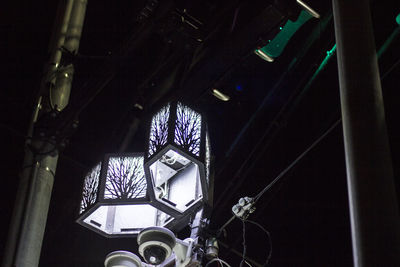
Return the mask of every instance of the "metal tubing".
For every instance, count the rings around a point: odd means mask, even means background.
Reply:
[[[386,127],[380,80],[375,49],[369,3],[368,0],[351,1],[345,0],[333,0],[334,23],[336,39],[343,129],[351,226],[354,265],[358,267],[373,266],[400,266],[400,226],[397,202],[393,178],[393,174]]]
[[[8,238],[2,263],[2,267],[35,267],[39,265],[40,255],[54,179],[58,158],[58,152],[56,148],[56,144],[52,144],[50,141],[29,139],[27,143],[24,162],[24,168],[21,174],[19,187],[10,226]],[[73,66],[69,65],[60,69],[61,55],[59,48],[64,45],[69,51],[76,52],[79,46],[79,42],[86,8],[86,0],[68,0],[61,6],[64,10],[64,16],[62,20],[62,24],[58,29],[57,38],[52,49],[53,53],[51,56],[48,72],[44,78],[42,85],[54,81],[54,77],[61,75],[65,78],[60,82],[55,81],[52,94],[50,94],[51,101],[57,108],[60,111],[68,104],[73,72]],[[34,110],[28,132],[28,136],[32,136],[32,132],[40,105]],[[49,110],[44,110],[41,112],[49,112]]]
[[[15,259],[13,265],[18,266],[38,266],[39,262],[41,249],[45,228],[54,179],[54,176],[58,155],[51,156],[49,155],[44,157],[40,162],[36,162],[32,172],[31,181],[28,181],[30,186],[29,188],[28,197],[25,202],[25,204],[22,225]]]
[[[87,0],[74,0],[72,7],[71,13],[65,37],[61,33],[60,38],[64,38],[64,42],[62,46],[66,51],[67,53],[71,53],[72,55],[76,55],[79,48],[79,45],[82,32],[87,3]],[[65,66],[56,63],[57,67],[55,71],[56,75],[55,86],[50,89],[50,102],[53,109],[57,109],[58,111],[62,111],[68,104],[70,95],[72,80],[74,72],[74,68],[73,64],[69,64]],[[57,49],[56,53],[59,53],[61,46]],[[57,58],[59,62],[61,60]]]

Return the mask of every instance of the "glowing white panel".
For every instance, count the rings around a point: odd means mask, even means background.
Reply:
[[[80,214],[93,204],[94,204],[97,198],[98,189],[100,172],[101,170],[101,163],[99,163],[87,174],[84,180],[83,190],[82,194],[82,198],[80,208]]]
[[[153,176],[154,186],[158,188],[165,183],[169,179],[177,173],[177,171],[167,165],[160,160],[159,160],[150,166],[151,174],[152,172]]]
[[[105,231],[107,216],[108,210],[108,206],[101,206],[98,208],[87,217],[84,221],[85,223],[97,228],[101,229],[101,230]]]
[[[201,115],[190,108],[178,102],[177,105],[177,116],[175,124],[174,142],[181,147],[199,157],[200,152],[201,132]]]
[[[211,160],[211,147],[209,137],[207,131],[205,138],[205,173],[207,185],[209,185],[210,168]]]
[[[137,234],[144,228],[152,226],[164,226],[170,217],[166,214],[160,211],[148,204],[136,204],[132,205],[101,206],[85,219],[83,222],[101,231],[111,235]]]
[[[170,112],[170,104],[168,104],[153,116],[151,123],[149,142],[148,155],[149,157],[158,151],[161,147],[167,143],[168,135],[168,123]]]
[[[179,211],[183,212],[192,206],[193,204],[202,199],[202,192],[200,179],[199,166],[195,163],[186,158],[173,150],[169,150],[149,167],[154,187],[153,189],[155,196],[158,201],[170,206]]]
[[[144,174],[143,163],[144,157],[110,157],[108,162],[104,195],[104,199],[131,199],[145,197],[146,195],[147,183]]]
[[[176,204],[176,208],[181,211],[184,211],[200,199],[202,198],[201,188],[200,184],[200,180],[199,169],[197,164],[190,164],[185,170],[174,177],[169,181],[169,194],[168,200]]]

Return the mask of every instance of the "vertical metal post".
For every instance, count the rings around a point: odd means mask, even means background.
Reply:
[[[74,0],[73,3],[70,17],[66,34],[62,48],[73,55],[77,54],[79,47],[80,40],[83,27],[84,19],[86,10],[87,0]],[[74,69],[73,64],[64,65],[56,63],[56,80],[53,89],[50,95],[50,102],[53,108],[61,112],[67,105],[69,101],[70,94]],[[60,54],[60,45],[55,52]],[[60,61],[61,57],[56,59]],[[62,33],[60,38],[63,38]]]
[[[41,99],[48,95],[51,104],[50,108],[43,108],[42,113],[51,112],[55,109],[61,111],[68,104],[73,72],[72,64],[62,67],[60,46],[64,46],[67,50],[76,53],[78,49],[86,7],[87,0],[63,0],[60,6],[63,10],[63,16],[56,34],[56,40],[51,49],[52,53],[48,70],[43,80],[38,104],[34,111],[28,133],[32,140],[27,140],[24,163],[12,217],[7,241],[2,263],[2,267],[34,267],[39,265],[41,249],[45,228],[58,157],[58,153],[55,142],[34,139],[35,123],[41,108]],[[49,89],[46,84],[52,84]]]
[[[204,234],[202,233],[207,224],[205,218],[203,218],[204,214],[204,208],[202,208],[196,212],[191,224],[191,231],[190,238],[194,240],[194,246],[200,243],[201,245],[204,241],[202,236]],[[200,265],[202,259],[200,254],[196,252],[193,252],[191,258],[192,256],[191,262],[193,266],[197,264]]]
[[[203,219],[203,215],[204,211],[203,208],[196,212],[192,222],[191,225],[191,231],[190,238],[195,239],[196,239],[199,237],[199,233],[201,232],[204,225],[202,221]]]
[[[346,0],[333,0],[333,8],[335,32],[337,45],[337,53],[345,153],[351,225],[353,254],[354,263],[355,267],[376,266],[400,266],[400,228],[397,202],[385,120],[383,101],[372,27],[369,0],[350,1]]]

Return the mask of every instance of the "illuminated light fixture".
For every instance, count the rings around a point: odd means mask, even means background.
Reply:
[[[396,18],[396,21],[399,26],[400,24],[400,13],[399,13]]]
[[[275,59],[271,57],[260,49],[257,49],[253,52],[257,55],[264,60],[268,62],[273,62],[274,60]]]
[[[288,20],[284,26],[280,28],[279,32],[272,40],[268,42],[268,44],[261,48],[255,49],[254,53],[264,60],[269,62],[273,62],[275,58],[279,57],[290,40],[300,27],[302,27],[306,22],[312,18],[312,14],[308,10],[306,11],[302,10],[299,15],[299,16],[295,22]]]
[[[177,217],[194,212],[198,208],[208,203],[211,204],[211,195],[208,190],[211,186],[210,171],[210,143],[204,116],[180,102],[175,101],[167,104],[154,114],[151,121],[144,163],[147,182],[151,187],[150,197],[158,208],[166,213],[171,214]]]
[[[102,162],[98,164],[85,176],[79,214],[78,223],[107,237],[116,237],[137,235],[142,229],[153,226],[161,226],[173,228],[175,222],[174,218],[153,206],[149,197],[149,188],[145,177],[143,165],[144,159],[143,153],[108,154]]]
[[[318,13],[304,2],[301,0],[296,0],[297,3],[312,16],[316,18],[320,18],[320,14]]]
[[[212,91],[213,95],[217,98],[223,101],[229,101],[230,99],[230,97],[228,95],[224,94],[217,89],[213,88]]]
[[[134,107],[140,110],[143,110],[144,108],[141,104],[137,103],[136,104],[135,102]]]

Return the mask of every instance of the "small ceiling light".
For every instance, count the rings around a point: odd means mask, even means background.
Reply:
[[[273,62],[275,58],[279,57],[285,48],[288,43],[296,32],[309,20],[314,16],[319,16],[317,13],[300,1],[300,3],[304,4],[308,9],[304,7],[305,10],[301,11],[296,21],[287,20],[283,27],[279,27],[280,31],[276,35],[271,41],[268,41],[268,44],[262,47],[255,50],[254,53],[263,59],[269,62]],[[313,11],[314,13],[310,12]]]
[[[212,92],[215,97],[223,101],[225,101],[225,102],[230,100],[230,97],[228,95],[224,94],[217,89],[213,88],[215,89],[212,89]]]
[[[129,154],[112,154],[106,155],[104,161],[96,165],[86,176],[84,180],[81,203],[79,212],[80,216],[76,222],[105,236],[123,236],[136,235],[143,229],[152,226],[159,226],[172,227],[174,222],[174,218],[152,206],[151,202],[149,198],[147,181],[144,175],[143,162],[145,157],[140,153]]]
[[[176,217],[193,212],[199,207],[211,202],[211,197],[208,190],[211,186],[210,171],[210,143],[204,116],[180,102],[175,101],[167,104],[154,114],[151,121],[148,138],[148,145],[145,154],[144,166],[146,175],[147,183],[151,186],[150,195],[159,209],[169,214],[174,214]]]
[[[273,62],[274,60],[275,59],[264,52],[260,49],[257,49],[253,52],[257,55],[264,60],[268,62]]]
[[[137,103],[135,103],[134,106],[134,108],[141,110],[145,109],[144,108],[141,104]]]
[[[297,3],[312,16],[316,18],[320,18],[320,14],[318,13],[304,2],[301,0],[296,0]]]

